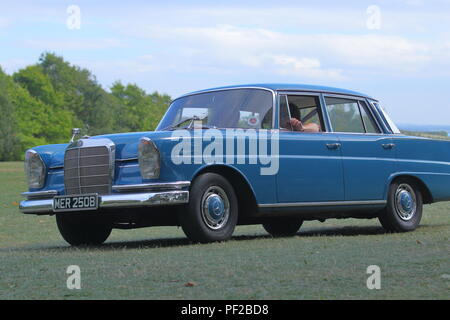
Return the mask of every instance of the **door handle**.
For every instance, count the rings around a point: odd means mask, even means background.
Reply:
[[[391,143],[387,144],[382,144],[382,147],[387,150],[392,149],[395,147],[395,144]]]
[[[340,148],[341,144],[339,143],[330,143],[326,144],[326,145],[328,149],[333,150]]]

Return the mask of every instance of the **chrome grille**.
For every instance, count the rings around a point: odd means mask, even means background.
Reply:
[[[112,151],[111,144],[107,145],[98,145],[90,143],[86,143],[88,140],[81,140],[77,142],[78,146],[68,148],[65,153],[64,164],[64,176],[65,190],[67,195],[76,194],[85,194],[89,193],[108,194],[111,192],[112,176],[112,169],[114,153]]]

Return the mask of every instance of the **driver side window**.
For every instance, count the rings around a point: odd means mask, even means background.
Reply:
[[[292,131],[313,133],[318,132],[322,132],[324,127],[320,108],[320,104],[318,96],[302,95],[280,95],[280,129]]]

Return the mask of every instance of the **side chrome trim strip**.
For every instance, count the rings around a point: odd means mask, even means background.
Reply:
[[[49,170],[56,170],[54,171],[59,170],[65,169],[64,168],[64,167],[62,164],[61,166],[57,166],[49,167]]]
[[[118,208],[141,207],[154,206],[169,205],[184,204],[189,202],[189,191],[169,191],[165,192],[161,192],[136,194],[110,195],[101,196],[100,203],[100,208]]]
[[[366,201],[339,201],[317,202],[307,202],[285,203],[263,204],[258,205],[263,208],[269,208],[292,207],[309,207],[332,206],[344,206],[367,205],[382,205],[388,202],[385,200],[370,200]]]
[[[116,185],[112,186],[112,190],[114,191],[121,192],[133,191],[144,190],[166,190],[170,189],[177,190],[185,188],[190,186],[190,181],[176,181],[178,182],[160,183],[147,183],[143,184],[123,185]]]
[[[127,162],[138,161],[138,157],[133,157],[135,158],[118,159],[115,160],[115,161],[120,163],[125,162]]]

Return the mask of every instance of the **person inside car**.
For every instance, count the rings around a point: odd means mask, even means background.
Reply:
[[[291,127],[293,131],[304,132],[310,132],[314,133],[316,132],[320,132],[321,130],[319,125],[315,123],[310,123],[304,124],[299,120],[301,117],[299,109],[296,105],[290,103],[289,107],[291,115],[291,117],[288,123]]]

